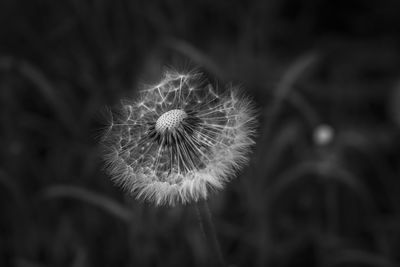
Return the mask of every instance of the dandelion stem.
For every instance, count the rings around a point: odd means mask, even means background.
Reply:
[[[207,203],[206,201],[201,201],[196,204],[196,208],[198,215],[200,225],[206,240],[215,257],[218,259],[220,266],[227,266],[221,250],[221,248],[216,233],[214,224],[212,220],[212,216]]]

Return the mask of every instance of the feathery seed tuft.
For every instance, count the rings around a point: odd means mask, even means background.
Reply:
[[[115,182],[121,185],[134,196],[141,199],[151,201],[158,205],[164,204],[173,205],[207,198],[210,189],[221,189],[232,178],[236,171],[248,161],[248,155],[250,148],[254,143],[253,138],[256,123],[255,114],[252,101],[240,94],[236,88],[229,88],[223,93],[219,92],[198,73],[189,73],[183,74],[168,70],[159,84],[140,91],[138,100],[123,102],[121,106],[121,114],[113,120],[103,139],[106,150],[105,157],[109,173]]]

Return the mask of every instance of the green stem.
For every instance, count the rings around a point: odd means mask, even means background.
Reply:
[[[212,220],[212,216],[207,203],[206,201],[201,201],[196,204],[196,209],[198,214],[199,220],[200,225],[206,240],[211,250],[216,258],[218,259],[220,266],[227,266],[222,253],[215,229],[215,227]]]

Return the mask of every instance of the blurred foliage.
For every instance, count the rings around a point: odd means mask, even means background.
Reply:
[[[153,82],[159,77],[163,66],[185,67],[200,66],[223,84],[231,82],[240,84],[258,102],[260,123],[259,134],[250,165],[220,193],[210,197],[210,203],[225,256],[233,266],[398,266],[400,262],[400,172],[399,141],[400,113],[399,58],[399,1],[319,1],[315,0],[299,1],[200,1],[166,0],[158,1],[2,0],[0,6],[0,266],[36,267],[41,266],[204,266],[213,263],[200,231],[193,207],[157,208],[131,199],[113,185],[103,171],[97,136],[106,119],[101,117],[101,111],[125,97],[132,97],[140,81]]]

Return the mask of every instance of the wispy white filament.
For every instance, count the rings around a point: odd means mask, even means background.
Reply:
[[[226,182],[230,180],[238,169],[248,160],[248,153],[253,142],[254,127],[256,121],[252,102],[238,93],[237,88],[230,88],[221,94],[198,73],[178,73],[174,71],[167,71],[159,84],[140,91],[138,99],[133,101],[126,101],[122,103],[121,112],[115,116],[104,138],[106,153],[105,157],[109,173],[116,182],[138,198],[151,201],[158,205],[163,204],[173,205],[207,198],[209,190],[222,189]]]

